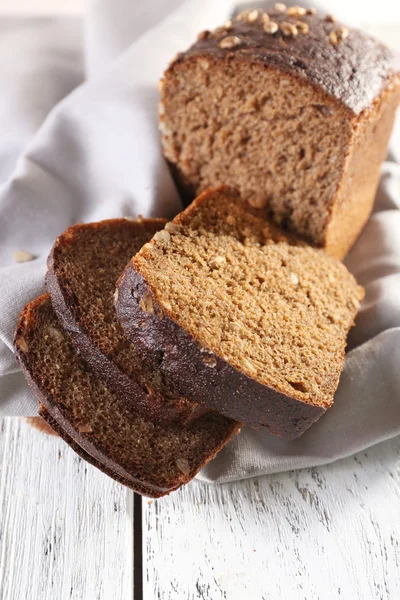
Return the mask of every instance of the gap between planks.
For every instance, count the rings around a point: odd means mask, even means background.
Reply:
[[[133,548],[133,600],[143,600],[143,528],[142,524],[143,514],[142,506],[143,498],[139,494],[131,493],[133,505],[133,521],[134,525]]]

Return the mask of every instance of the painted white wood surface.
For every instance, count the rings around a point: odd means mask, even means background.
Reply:
[[[194,482],[171,496],[155,501],[143,500],[143,528],[144,600],[298,600],[355,600],[400,599],[400,438],[328,466],[271,476],[220,486],[207,486]],[[133,531],[131,493],[77,457],[60,439],[44,435],[18,419],[4,419],[0,424],[0,599],[6,600],[131,600],[133,593]]]
[[[269,476],[221,486],[207,486],[195,482],[166,498],[143,504],[144,564],[144,600],[195,600],[301,600],[377,600],[400,599],[400,438],[379,445],[355,456],[328,466]]]
[[[20,419],[0,419],[0,600],[131,600],[133,587],[132,580],[133,525],[132,511],[126,499],[132,496],[126,489],[83,461],[59,438],[42,434]]]

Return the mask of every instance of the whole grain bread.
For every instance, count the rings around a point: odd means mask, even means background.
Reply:
[[[126,334],[142,351],[149,363],[157,366],[173,392],[254,427],[264,427],[283,437],[294,438],[302,434],[332,403],[343,365],[347,333],[353,323],[363,292],[344,265],[324,252],[310,247],[293,236],[286,236],[274,225],[267,221],[263,210],[247,207],[236,191],[222,188],[204,193],[153,238],[129,263],[117,285],[116,306],[118,315]]]
[[[118,481],[142,494],[153,497],[159,497],[187,483],[219,450],[240,428],[240,424],[216,413],[207,412],[188,428],[176,421],[160,424],[139,415],[135,409],[135,402],[128,403],[117,395],[77,354],[69,338],[62,328],[52,307],[49,296],[45,295],[27,305],[21,315],[15,335],[15,346],[17,357],[26,376],[44,409],[41,413],[50,424],[81,457],[87,460]]]
[[[400,94],[400,61],[387,47],[363,32],[345,27],[333,18],[320,15],[299,6],[288,9],[282,4],[267,13],[261,10],[248,10],[215,31],[202,33],[192,47],[175,58],[160,83],[160,127],[164,155],[169,162],[184,199],[188,202],[205,189],[223,184],[235,187],[252,206],[263,207],[280,224],[295,231],[339,258],[344,256],[355,240],[370,214]]]
[[[182,398],[169,398],[166,393],[158,370],[150,368],[142,359],[136,347],[127,340],[117,319],[113,301],[116,282],[130,258],[164,226],[166,221],[162,219],[142,219],[138,221],[123,218],[72,226],[58,237],[49,256],[46,282],[53,306],[63,326],[84,359],[127,403],[134,403],[135,410],[143,416],[160,422],[174,420],[189,424],[204,412],[203,408]]]

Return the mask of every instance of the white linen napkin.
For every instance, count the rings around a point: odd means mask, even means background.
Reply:
[[[200,30],[217,26],[231,14],[234,4],[231,0],[149,0],[145,3],[99,0],[91,5],[82,45],[80,24],[77,20],[1,21],[0,26],[0,183],[0,415],[31,415],[37,413],[37,403],[26,384],[13,356],[12,339],[18,315],[23,306],[42,292],[46,257],[57,235],[73,223],[128,215],[171,216],[180,210],[179,198],[161,154],[157,126],[158,79],[174,54],[190,45]],[[199,474],[201,480],[219,482],[329,462],[400,433],[400,303],[400,166],[386,162],[377,199],[376,211],[347,259],[349,268],[366,288],[366,297],[350,339],[350,347],[334,406],[300,439],[288,443],[265,432],[246,428]],[[23,250],[35,255],[35,260],[22,264],[12,262],[15,250]]]

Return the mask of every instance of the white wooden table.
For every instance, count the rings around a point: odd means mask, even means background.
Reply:
[[[21,419],[0,420],[0,599],[5,600],[291,600],[367,600],[400,598],[400,438],[378,445],[358,455],[327,466],[270,476],[219,486],[209,486],[195,482],[166,498],[150,501],[135,495],[77,457],[61,439],[38,432]]]

